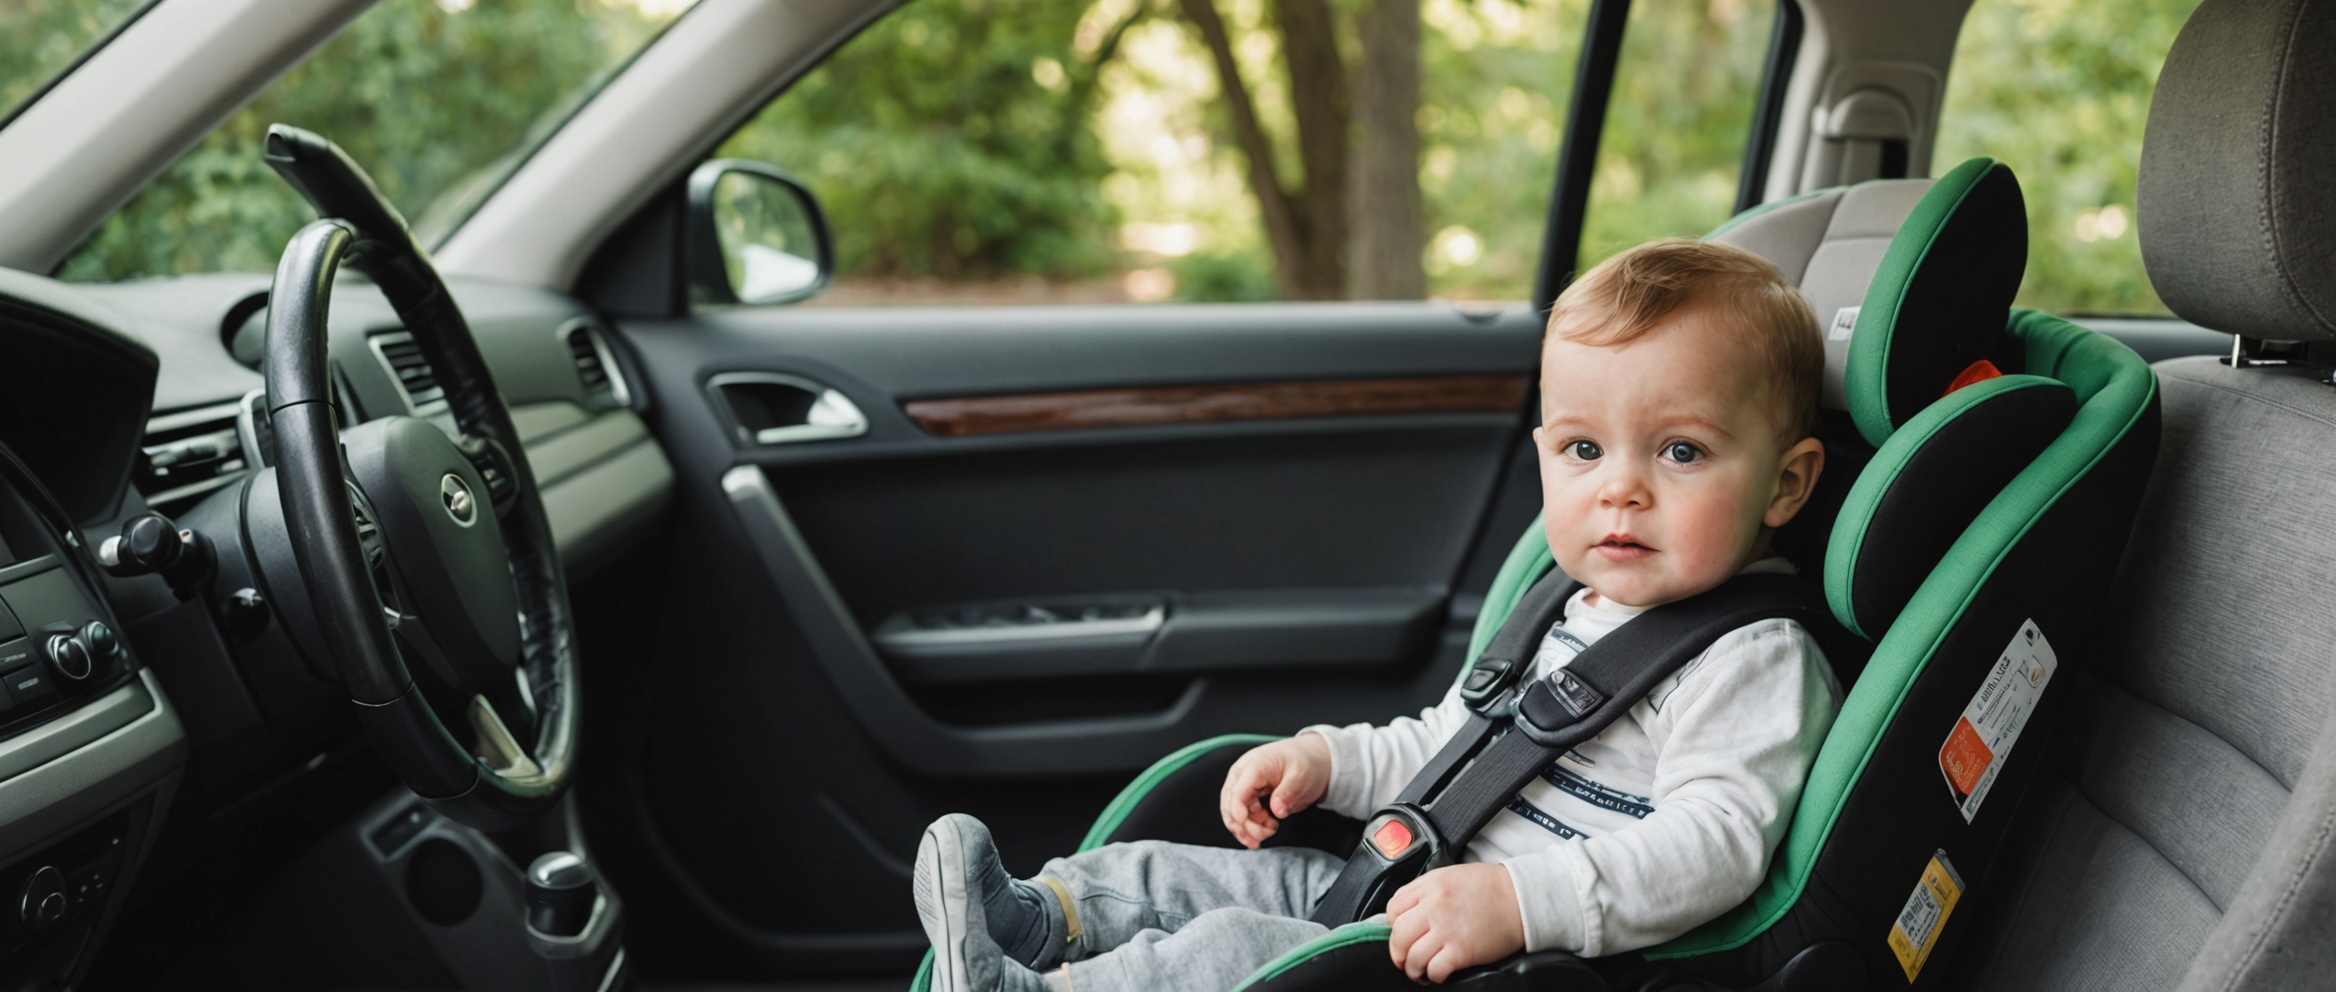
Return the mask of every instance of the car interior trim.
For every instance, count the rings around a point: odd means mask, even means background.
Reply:
[[[64,756],[137,720],[155,708],[157,698],[143,679],[130,681],[54,719],[0,742],[0,783],[48,762]]]
[[[911,400],[902,408],[919,427],[938,437],[961,437],[1049,430],[1074,430],[1240,420],[1288,419],[1366,414],[1473,413],[1513,413],[1521,407],[1530,383],[1520,374],[1445,377],[1176,386],[962,398]]]
[[[1778,121],[1785,112],[1786,100],[1806,28],[1807,19],[1798,0],[1776,0],[1776,13],[1749,141],[1746,148],[1733,212],[1738,216],[1762,203],[1767,193],[1772,163],[1778,147]]]
[[[130,718],[30,768],[0,780],[0,850],[21,850],[151,784],[164,764],[177,765],[186,746],[186,732],[149,671],[141,669],[136,683],[121,687],[71,715],[0,744],[0,755],[18,748],[39,752],[87,734],[118,716],[123,706],[133,711]],[[147,707],[141,713],[135,710],[141,699]]]
[[[1629,0],[1595,0],[1590,10],[1581,45],[1548,213],[1533,299],[1535,312],[1545,313],[1574,276],[1606,114],[1628,24]]]

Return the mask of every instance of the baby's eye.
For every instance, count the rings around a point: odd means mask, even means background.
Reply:
[[[1574,457],[1583,461],[1596,460],[1602,456],[1602,450],[1596,442],[1585,439],[1581,439],[1570,442],[1564,446],[1564,451]]]
[[[1702,449],[1692,443],[1683,441],[1675,441],[1668,444],[1664,450],[1665,457],[1677,463],[1688,464],[1695,462],[1704,456]]]

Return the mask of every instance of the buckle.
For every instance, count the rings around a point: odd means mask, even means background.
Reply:
[[[1460,686],[1459,694],[1466,705],[1480,711],[1504,694],[1515,681],[1524,667],[1513,659],[1480,656]]]
[[[1405,879],[1447,863],[1440,838],[1422,810],[1408,803],[1397,803],[1381,809],[1365,826],[1361,847],[1394,870],[1397,866],[1417,865],[1401,874]]]

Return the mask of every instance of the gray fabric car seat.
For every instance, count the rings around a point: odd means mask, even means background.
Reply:
[[[2336,53],[2336,3],[2329,0],[2206,0],[2183,29],[2160,74],[2142,153],[2137,206],[2141,243],[2152,284],[2177,315],[2236,336],[2240,359],[2184,358],[2160,363],[2163,444],[2112,599],[2102,647],[2071,682],[2075,713],[2049,746],[2050,761],[2024,801],[2010,880],[1976,901],[1954,988],[1993,990],[2286,990],[2336,987],[2336,523],[2336,277]]]

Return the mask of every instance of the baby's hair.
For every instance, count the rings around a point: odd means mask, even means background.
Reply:
[[[1775,265],[1754,253],[1734,246],[1684,237],[1649,242],[1608,258],[1574,281],[1555,301],[1547,327],[1549,335],[1596,347],[1622,346],[1643,336],[1674,314],[1705,307],[1721,318],[1719,324],[1744,335],[1767,370],[1763,380],[1784,414],[1779,420],[1789,443],[1814,434],[1824,371],[1824,348],[1811,306]]]

